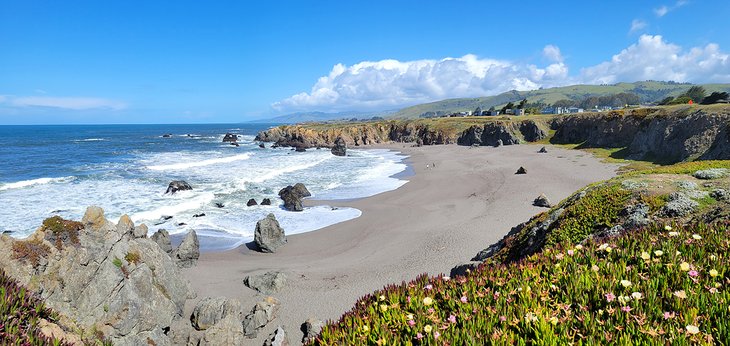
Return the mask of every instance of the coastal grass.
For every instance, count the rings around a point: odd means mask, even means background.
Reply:
[[[581,244],[566,241],[510,264],[494,262],[482,266],[465,277],[420,277],[412,282],[389,286],[359,300],[353,309],[336,322],[327,325],[312,345],[353,344],[473,345],[478,344],[633,344],[712,345],[730,340],[730,292],[726,288],[730,283],[730,230],[725,223],[712,226],[700,224],[683,227],[657,224],[612,238],[591,239]]]

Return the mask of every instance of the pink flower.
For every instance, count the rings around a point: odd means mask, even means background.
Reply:
[[[574,255],[574,251],[573,250],[569,250],[567,251],[568,255],[572,256]]]
[[[448,321],[451,323],[456,323],[456,316],[452,314],[448,317]]]
[[[633,309],[629,306],[624,306],[620,309],[625,312],[629,312]]]
[[[688,272],[689,276],[693,277],[697,277],[699,274],[696,270],[692,270]]]
[[[663,313],[663,317],[666,321],[666,319],[671,319],[675,317],[675,315],[672,311],[672,313],[666,311]]]
[[[432,308],[429,308],[428,311],[429,313],[433,313],[436,311]]]
[[[440,333],[437,331],[435,332],[434,333],[434,339],[438,339],[440,337]]]
[[[411,303],[411,297],[409,296],[407,296],[407,302],[410,303]]]
[[[410,320],[407,322],[410,327],[411,325],[411,327],[415,325],[415,321],[414,320]]]
[[[463,303],[467,303],[468,301],[467,297],[466,296],[462,296],[460,299],[461,302]]]
[[[499,317],[499,319],[501,322],[505,322],[507,320],[505,316],[504,317],[503,315]]]
[[[419,340],[423,338],[423,335],[419,332],[418,334],[417,332],[416,338]]]
[[[606,299],[608,302],[612,302],[616,297],[613,293],[607,293],[609,294],[605,294]]]
[[[424,289],[429,290],[430,290],[434,287],[430,284],[429,284],[425,286]]]

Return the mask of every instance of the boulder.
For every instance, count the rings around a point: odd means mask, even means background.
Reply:
[[[543,146],[538,152],[539,153],[546,153],[548,152],[546,148],[546,147]]]
[[[131,234],[134,232],[135,226],[133,222],[129,216],[125,214],[120,217],[120,218],[117,224],[117,231],[122,234],[128,233]]]
[[[302,341],[303,345],[315,340],[316,336],[318,336],[322,329],[325,325],[323,321],[311,317],[305,321],[302,325],[301,329],[304,334]]]
[[[271,294],[277,292],[284,287],[287,281],[287,276],[283,272],[275,271],[270,271],[263,274],[247,276],[244,280],[244,284],[248,287],[264,294]]]
[[[170,239],[169,234],[165,229],[160,229],[154,233],[150,238],[153,241],[158,244],[161,249],[166,253],[170,254],[173,250]]]
[[[346,156],[347,146],[346,142],[342,137],[338,137],[334,142],[334,145],[331,149],[331,153],[334,155],[339,156]]]
[[[521,123],[519,127],[519,130],[523,137],[527,142],[533,142],[541,140],[547,137],[547,133],[537,125],[535,121],[528,120]]]
[[[726,200],[730,197],[730,193],[725,189],[719,188],[713,190],[710,194],[711,197],[719,201],[720,200]]]
[[[276,330],[270,334],[268,338],[264,341],[264,346],[289,346],[290,344],[288,337],[283,326],[278,326]]]
[[[260,204],[263,205],[271,205],[271,200],[268,198],[264,198]]]
[[[648,215],[650,210],[648,204],[640,203],[635,206],[629,206],[623,209],[620,214],[626,217],[626,219],[623,224],[623,228],[630,229],[644,226],[649,224],[650,220]]]
[[[682,217],[687,215],[693,212],[700,205],[695,201],[693,200],[684,193],[680,192],[673,192],[668,197],[668,202],[662,208],[660,212],[665,216],[670,217]]]
[[[728,169],[722,168],[710,168],[712,169],[700,170],[693,173],[693,176],[698,179],[703,179],[708,180],[721,178],[727,176],[729,172]]]
[[[224,208],[225,206],[224,204],[219,202],[215,202],[214,205],[218,208]]]
[[[199,214],[195,214],[194,213],[193,218],[197,218],[206,216],[206,214],[204,213],[197,213]]]
[[[176,180],[169,183],[168,187],[165,193],[167,194],[168,193],[173,194],[179,191],[191,190],[193,189],[190,184],[184,181],[180,180]]]
[[[223,138],[222,142],[225,142],[234,143],[238,141],[238,135],[230,133],[226,133]]]
[[[300,183],[298,183],[293,186],[288,186],[279,191],[279,195],[284,202],[284,209],[291,211],[303,211],[303,208],[301,199],[304,197],[312,196],[311,195],[304,185]]]
[[[311,194],[305,186],[304,184],[300,183],[296,183],[293,187],[295,192],[301,196],[302,197],[309,197],[312,195]]]
[[[259,148],[263,148],[261,149],[265,148],[265,144],[263,143],[259,143]]]
[[[172,134],[163,134],[162,137],[165,138],[171,138],[172,136]]]
[[[516,172],[515,174],[527,174],[526,169],[524,167],[520,167]]]
[[[257,204],[256,200],[252,198],[253,199],[249,199],[247,203],[247,206],[253,206],[257,205]]]
[[[178,265],[182,268],[187,268],[191,267],[195,264],[198,259],[200,255],[198,238],[196,233],[194,230],[190,230],[184,238],[182,242],[174,252],[172,256]]]
[[[540,194],[533,202],[533,204],[534,206],[550,208],[551,206],[551,204],[549,200],[544,194]]]
[[[254,240],[261,252],[273,253],[287,242],[284,231],[280,226],[274,214],[270,212],[267,217],[257,222],[255,232]]]
[[[259,302],[253,307],[251,311],[244,319],[242,325],[243,325],[244,335],[249,338],[255,338],[259,330],[266,326],[271,321],[276,317],[280,305],[279,301],[272,297],[266,297],[263,301]]]
[[[245,341],[242,324],[240,318],[233,315],[228,315],[213,326],[205,331],[205,333],[199,345],[203,346],[234,345],[243,345]]]
[[[223,297],[206,297],[199,301],[192,312],[191,319],[192,326],[198,330],[205,330],[210,328],[228,316],[233,316],[240,322],[242,318],[242,314],[241,303],[236,299],[230,299]]]

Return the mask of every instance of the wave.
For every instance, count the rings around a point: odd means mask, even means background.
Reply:
[[[250,158],[250,154],[240,154],[237,155],[226,157],[211,159],[199,161],[185,162],[173,164],[163,165],[155,165],[147,166],[148,169],[153,170],[159,171],[170,170],[181,170],[190,168],[207,166],[212,165],[224,163],[230,163],[232,162],[246,160]]]
[[[311,168],[320,164],[334,157],[332,154],[327,157],[314,161],[304,164],[298,165],[294,165],[274,170],[251,179],[245,179],[244,182],[261,183],[268,180],[273,179],[281,175]]]
[[[106,139],[102,138],[88,138],[86,139],[77,139],[72,141],[75,142],[89,142],[102,141],[106,141]]]
[[[29,180],[20,181],[12,183],[5,184],[0,187],[0,191],[8,190],[13,189],[19,189],[35,185],[40,185],[54,183],[61,183],[70,181],[76,178],[73,176],[67,176],[69,177],[51,178],[41,178]]]
[[[212,192],[208,192],[202,194],[187,201],[179,204],[163,206],[153,210],[139,212],[129,216],[136,221],[151,221],[158,220],[164,216],[179,216],[183,212],[192,210],[196,210],[209,203],[215,198],[214,194]]]

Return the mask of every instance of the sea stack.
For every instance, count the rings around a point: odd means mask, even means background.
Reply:
[[[331,151],[332,154],[338,156],[346,156],[347,146],[346,142],[342,137],[338,137],[335,141]]]

